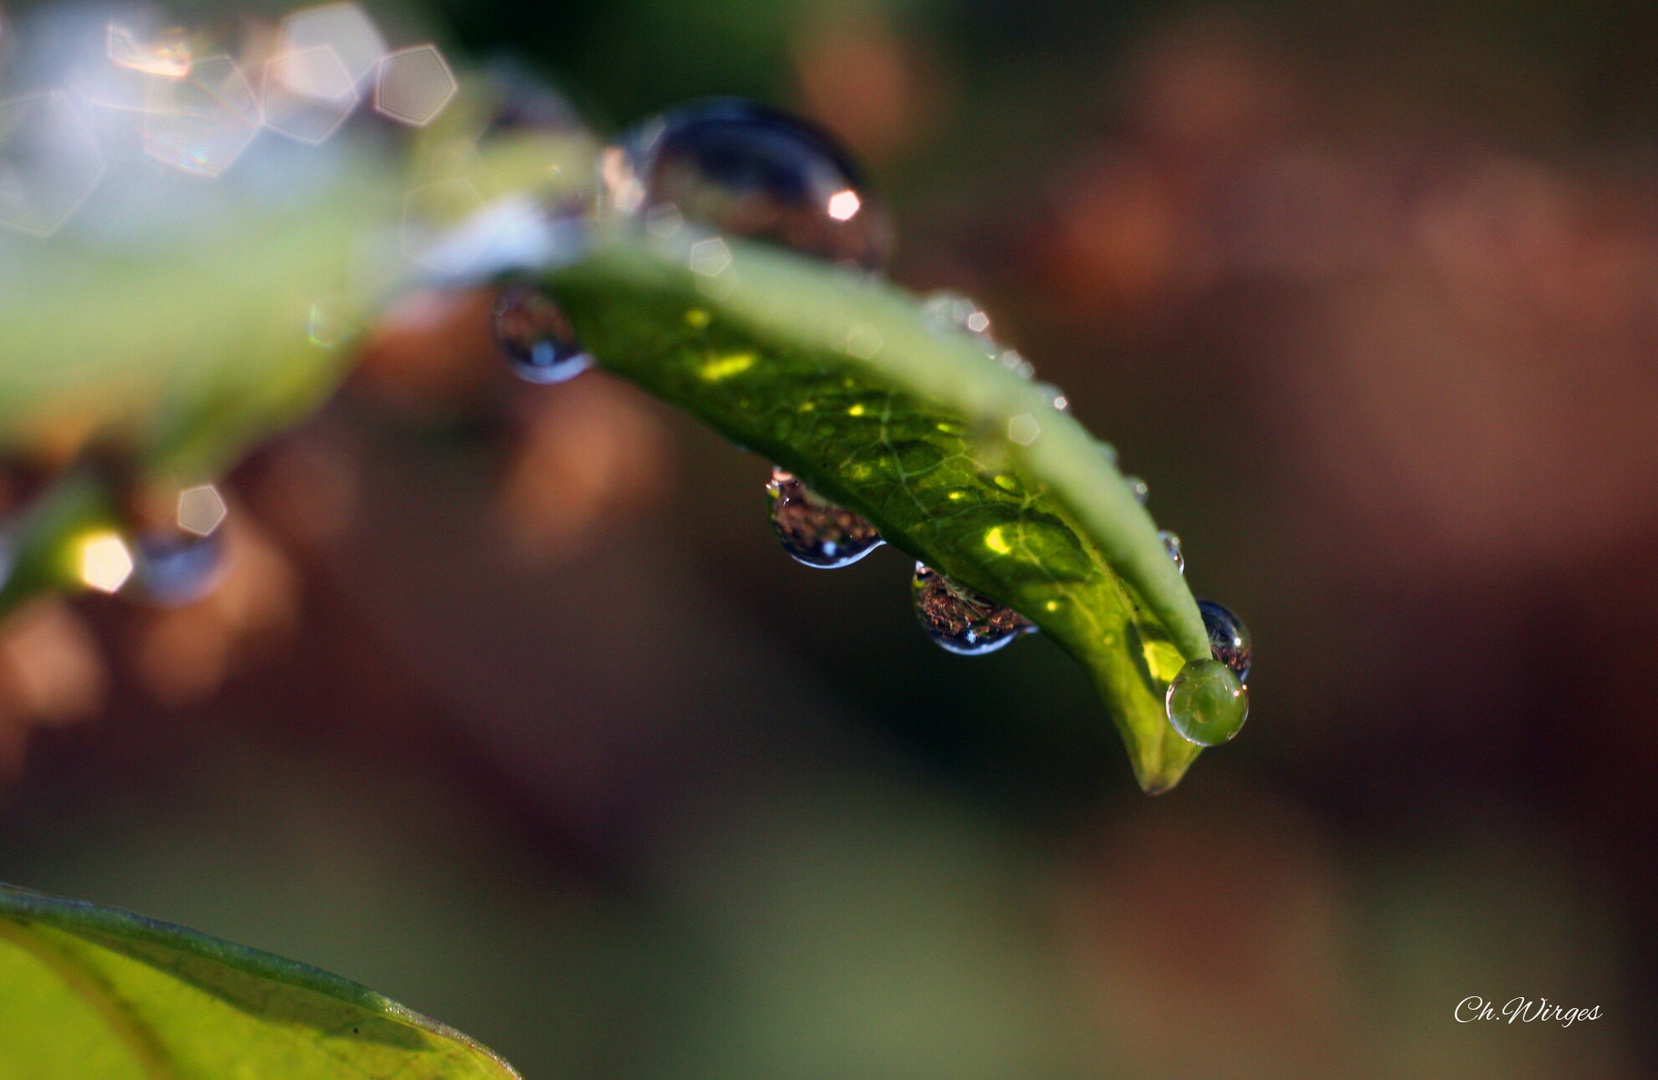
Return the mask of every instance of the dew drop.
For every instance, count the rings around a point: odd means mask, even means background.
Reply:
[[[918,561],[915,570],[912,588],[917,617],[932,640],[947,651],[966,656],[985,655],[1004,647],[1021,634],[1036,631],[1035,625],[1018,613],[956,582]]]
[[[1209,637],[1213,658],[1230,668],[1241,683],[1247,683],[1252,664],[1252,641],[1246,626],[1231,610],[1211,600],[1198,600],[1198,607]]]
[[[643,125],[606,154],[604,172],[611,205],[626,215],[640,214],[647,221],[662,221],[661,207],[671,206],[687,221],[703,223],[727,235],[759,239],[833,262],[879,271],[887,259],[889,231],[884,213],[873,203],[860,169],[829,135],[809,123],[779,111],[738,99],[716,99],[684,107]]]
[[[519,285],[508,288],[497,301],[492,312],[492,331],[497,342],[519,376],[530,382],[548,384],[568,381],[593,366],[593,359],[578,343],[568,316],[548,294],[532,286]]]
[[[1199,659],[1187,663],[1169,686],[1166,695],[1166,710],[1169,721],[1178,733],[1189,741],[1202,746],[1215,746],[1230,740],[1242,727],[1248,715],[1248,694],[1236,675],[1227,665],[1215,659]]]
[[[164,606],[182,606],[201,599],[218,583],[225,565],[223,532],[215,532],[207,536],[195,536],[173,531],[159,531],[139,535],[134,545],[135,580],[147,599]]]
[[[1143,506],[1147,503],[1149,496],[1149,486],[1143,479],[1138,476],[1131,475],[1124,478],[1125,483],[1136,500]]]
[[[883,543],[878,531],[868,520],[819,496],[793,475],[775,466],[766,487],[772,528],[784,550],[794,559],[808,567],[832,569],[847,566],[858,561]]]
[[[1170,558],[1175,564],[1178,570],[1183,574],[1185,567],[1185,562],[1180,539],[1177,534],[1166,530],[1160,530],[1158,536]]]

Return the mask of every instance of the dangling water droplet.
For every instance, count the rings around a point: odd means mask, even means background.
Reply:
[[[935,643],[949,652],[969,656],[985,655],[1003,647],[1022,634],[1035,631],[1036,627],[1021,614],[955,582],[918,561],[912,585],[916,614],[923,627]]]
[[[1248,714],[1248,693],[1232,670],[1217,659],[1199,659],[1187,663],[1169,686],[1166,695],[1166,711],[1170,723],[1183,738],[1202,746],[1216,746],[1233,738],[1243,726]]]
[[[1099,451],[1108,463],[1115,467],[1118,461],[1118,454],[1116,448],[1111,443],[1100,441],[1096,444]]]
[[[1185,567],[1185,562],[1180,539],[1177,534],[1167,530],[1160,530],[1158,536],[1172,561],[1176,564],[1178,570],[1183,574]]]
[[[1149,485],[1139,476],[1132,475],[1124,478],[1125,483],[1136,500],[1143,506],[1147,503],[1149,496]]]
[[[593,358],[581,348],[568,317],[551,296],[534,286],[520,285],[508,288],[497,301],[492,312],[492,331],[497,342],[518,375],[528,381],[541,384],[559,383],[575,377],[593,365]]]
[[[1234,672],[1240,683],[1247,683],[1252,664],[1252,641],[1246,626],[1231,610],[1211,600],[1198,600],[1198,607],[1209,637],[1213,658],[1224,664]]]
[[[672,204],[687,221],[702,222],[727,235],[760,239],[834,262],[878,270],[884,265],[889,244],[885,215],[873,204],[861,173],[850,157],[828,134],[802,120],[763,106],[735,99],[716,99],[687,106],[643,125],[605,156],[604,174],[612,205],[625,214],[649,213],[653,208]]]
[[[786,552],[797,561],[815,568],[840,568],[856,562],[883,543],[877,529],[864,518],[819,496],[791,474],[775,466],[766,487],[773,531]]]
[[[181,532],[159,531],[140,535],[134,545],[135,579],[147,598],[164,606],[182,606],[201,599],[216,585],[225,566],[223,531],[206,536],[193,536]]]

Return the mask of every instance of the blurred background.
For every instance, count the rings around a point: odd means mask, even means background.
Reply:
[[[1183,538],[1193,590],[1238,610],[1255,635],[1252,718],[1237,742],[1204,755],[1172,794],[1144,798],[1081,671],[1039,636],[977,661],[936,650],[909,614],[908,561],[890,548],[832,575],[793,564],[766,528],[762,462],[599,373],[555,387],[512,386],[488,342],[486,294],[409,297],[371,331],[360,370],[323,414],[258,451],[228,479],[230,568],[205,600],[165,611],[99,595],[33,604],[0,627],[0,880],[142,911],[335,970],[469,1032],[535,1077],[1634,1077],[1658,1071],[1658,707],[1658,64],[1658,7],[1612,0],[1181,4],[985,0],[453,1],[365,7],[382,24],[435,41],[458,68],[507,58],[555,84],[601,136],[697,95],[742,94],[803,113],[839,135],[865,165],[897,228],[895,281],[968,293],[1149,487],[1154,515]],[[1468,995],[1601,1007],[1593,1023],[1456,1024],[1452,1009]],[[12,0],[0,14],[0,40],[36,8]],[[219,8],[179,4],[183,24]]]

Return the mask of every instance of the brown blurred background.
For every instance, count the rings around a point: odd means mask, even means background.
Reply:
[[[869,167],[898,227],[897,281],[966,292],[1150,486],[1153,515],[1183,538],[1193,590],[1237,609],[1256,637],[1251,723],[1166,797],[1144,799],[1080,670],[1040,639],[975,662],[933,649],[908,614],[907,562],[893,550],[831,575],[799,567],[777,550],[763,521],[765,465],[601,374],[555,387],[514,386],[489,351],[486,295],[408,296],[373,334],[359,374],[323,416],[255,455],[231,479],[234,563],[219,590],[194,606],[161,612],[106,598],[36,604],[0,630],[0,879],[141,910],[340,971],[480,1037],[533,1077],[1638,1077],[1658,1070],[1658,786],[1658,663],[1658,7],[1613,1],[1201,5],[920,0],[865,4],[460,1],[410,9],[456,57],[515,56],[555,81],[602,132],[699,94],[741,93],[800,110],[840,134]],[[1601,1007],[1603,1019],[1571,1025],[1453,1022],[1468,995]]]

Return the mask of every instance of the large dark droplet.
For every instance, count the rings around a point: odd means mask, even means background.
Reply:
[[[497,342],[519,376],[527,381],[543,384],[564,382],[593,366],[593,359],[579,344],[568,316],[551,296],[534,286],[516,285],[505,290],[496,302],[492,314],[492,331]]]
[[[838,568],[851,565],[883,543],[873,524],[859,515],[824,499],[808,488],[795,476],[775,466],[766,488],[773,531],[786,552],[800,563],[817,568]]]
[[[923,627],[934,642],[948,651],[961,655],[974,656],[985,655],[1004,647],[1017,637],[1037,629],[1028,619],[1009,608],[962,585],[918,562],[912,584],[916,614]]]
[[[1227,608],[1211,600],[1198,600],[1198,607],[1209,637],[1213,658],[1224,664],[1235,673],[1240,683],[1247,682],[1252,663],[1252,643],[1250,635],[1243,622]]]
[[[873,203],[861,172],[842,148],[825,132],[793,116],[743,100],[719,99],[689,105],[646,124],[608,153],[604,171],[612,205],[622,213],[639,215],[654,232],[671,231],[677,218],[708,225],[727,235],[759,239],[834,262],[878,270],[885,264],[889,245],[886,215]]]

